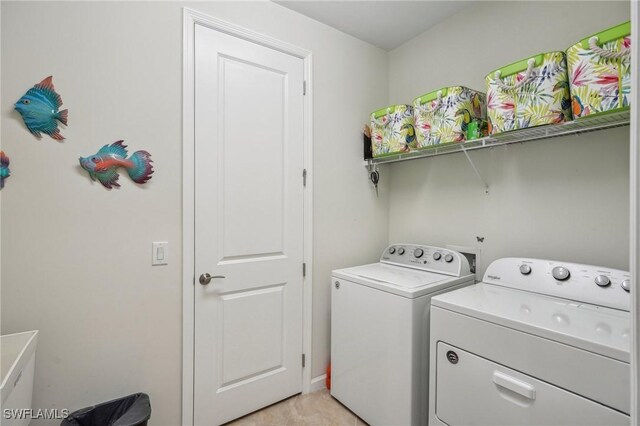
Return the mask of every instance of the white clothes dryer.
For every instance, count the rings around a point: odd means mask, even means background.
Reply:
[[[494,261],[487,269],[482,283],[434,297],[431,312],[430,425],[629,425],[630,399],[630,276],[628,272],[604,267],[525,258],[505,258]]]

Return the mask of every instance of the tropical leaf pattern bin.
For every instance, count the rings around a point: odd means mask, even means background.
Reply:
[[[415,133],[413,111],[412,105],[394,105],[371,113],[371,126],[372,148],[373,157],[380,157],[404,152],[408,152],[415,147]]]
[[[486,78],[487,90],[487,113],[490,134],[496,134],[508,131],[536,126],[563,122],[571,120],[570,95],[565,52],[549,52],[525,59],[491,72]]]
[[[477,119],[482,120],[486,119],[486,94],[461,86],[452,86],[428,93],[417,98],[413,102],[416,133],[416,148],[420,149],[435,145],[462,141],[466,140],[467,127],[470,122]]]
[[[627,109],[630,105],[631,68],[630,63],[630,21],[585,38],[567,50],[567,58],[571,90],[572,110],[574,118],[578,118]]]

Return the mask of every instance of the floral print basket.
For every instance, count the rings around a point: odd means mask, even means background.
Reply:
[[[512,130],[554,123],[560,123],[571,119],[569,87],[565,52],[549,52],[517,62],[492,72],[486,77],[487,91],[487,112],[489,124],[489,134],[495,134]]]
[[[630,106],[630,21],[593,35],[584,39],[567,50],[567,59],[570,79],[572,110],[574,118],[626,109]]]
[[[467,126],[474,119],[484,120],[486,115],[486,94],[461,86],[453,86],[430,92],[413,100],[415,125],[417,136],[415,145],[418,149],[440,144],[465,141],[466,137]]]
[[[371,130],[372,148],[373,158],[378,157],[405,152],[409,152],[413,148],[415,148],[415,141],[416,137],[415,132],[413,114],[413,107],[410,105],[397,105],[375,111],[371,115]]]

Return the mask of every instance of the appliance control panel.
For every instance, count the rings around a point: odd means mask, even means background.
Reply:
[[[486,283],[567,299],[579,302],[629,311],[631,302],[630,293],[631,276],[629,272],[610,268],[566,262],[525,258],[504,258],[493,261],[486,270],[483,280]]]
[[[464,276],[470,274],[468,261],[465,256],[453,250],[437,247],[423,245],[409,244],[393,244],[385,249],[380,258],[380,262],[390,264],[444,274],[454,276]]]

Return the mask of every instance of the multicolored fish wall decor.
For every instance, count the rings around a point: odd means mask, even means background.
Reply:
[[[80,157],[79,160],[81,167],[88,172],[92,180],[97,180],[105,187],[109,189],[121,186],[117,183],[119,176],[116,170],[120,167],[125,168],[133,181],[139,184],[144,184],[149,180],[154,172],[151,159],[151,155],[146,151],[136,151],[127,159],[127,146],[121,140],[109,145],[105,145],[94,155],[87,157]]]
[[[9,159],[2,150],[1,152],[0,150],[0,189],[4,188],[5,179],[9,177],[10,175],[9,165],[10,163]]]
[[[35,136],[40,137],[42,132],[59,141],[65,139],[60,133],[58,126],[58,121],[67,126],[68,109],[58,111],[63,102],[60,95],[55,90],[52,81],[52,76],[49,76],[34,86],[25,93],[15,105],[15,109],[20,113],[29,131]]]

